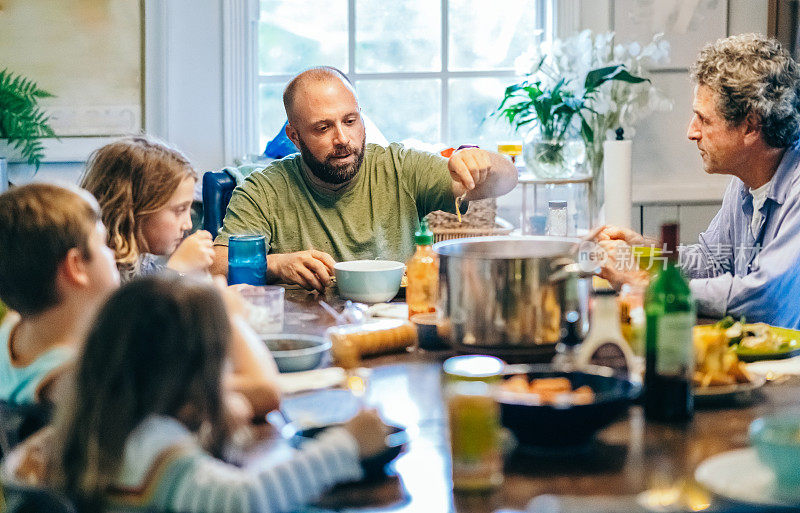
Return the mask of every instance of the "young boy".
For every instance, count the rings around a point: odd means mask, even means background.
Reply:
[[[47,184],[31,184],[12,189],[0,196],[0,298],[11,310],[0,325],[0,399],[13,404],[26,404],[52,401],[58,394],[56,385],[87,332],[92,319],[104,300],[120,283],[113,252],[106,245],[106,232],[101,222],[100,209],[95,199],[86,191]]]

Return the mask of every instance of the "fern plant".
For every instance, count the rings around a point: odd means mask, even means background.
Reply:
[[[44,137],[57,137],[48,123],[49,117],[38,104],[39,99],[53,96],[52,94],[39,88],[35,82],[22,76],[3,69],[0,73],[0,139],[7,139],[9,145],[19,151],[22,157],[27,160],[28,164],[33,165],[38,169],[44,156],[44,147],[40,140]]]

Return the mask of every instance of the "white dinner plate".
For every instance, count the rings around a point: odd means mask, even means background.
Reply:
[[[694,388],[695,399],[702,402],[707,401],[720,401],[743,397],[747,396],[757,389],[763,386],[766,382],[765,376],[758,374],[753,374],[751,382],[729,385],[698,387]]]
[[[778,490],[775,484],[775,476],[771,469],[760,463],[755,448],[748,448],[725,452],[711,457],[703,461],[697,468],[694,475],[697,481],[716,494],[725,498],[745,503],[768,506],[800,506],[800,490],[791,496]]]

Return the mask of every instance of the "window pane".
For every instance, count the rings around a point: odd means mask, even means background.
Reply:
[[[439,71],[441,67],[441,2],[428,0],[405,0],[397,3],[385,0],[356,0],[356,71],[360,73],[411,71]]]
[[[261,74],[293,74],[307,67],[319,65],[329,65],[347,71],[347,0],[261,0],[261,6],[259,26],[259,70]]]
[[[437,79],[421,79],[419,80],[361,80],[356,83],[361,108],[377,126],[389,142],[399,142],[409,137],[429,143],[440,142],[441,82]]]
[[[284,84],[280,83],[269,83],[259,85],[259,126],[260,130],[259,139],[259,151],[263,152],[267,143],[275,137],[286,120],[286,116],[282,101],[282,95]]]
[[[531,44],[538,29],[536,12],[538,3],[545,0],[493,0],[489,2],[482,0],[449,0],[449,69],[454,70],[474,70],[513,69],[514,59],[522,53]]]
[[[514,135],[513,131],[507,123],[496,117],[490,116],[498,107],[502,99],[505,88],[515,81],[512,76],[505,79],[485,78],[453,79],[449,80],[449,95],[448,118],[450,133],[448,144],[457,145],[469,143],[477,143],[489,150],[495,150],[497,141],[511,139],[521,139],[521,136]]]

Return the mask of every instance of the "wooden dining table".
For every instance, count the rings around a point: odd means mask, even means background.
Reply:
[[[642,494],[676,489],[692,491],[699,498],[707,497],[709,511],[722,511],[733,504],[703,490],[693,480],[694,471],[703,460],[726,451],[748,447],[748,426],[757,417],[800,405],[800,379],[783,377],[768,383],[747,397],[696,407],[694,418],[688,423],[675,425],[655,423],[645,419],[640,405],[631,406],[627,415],[600,431],[591,445],[575,450],[531,450],[517,447],[505,459],[503,485],[489,493],[453,493],[447,430],[441,378],[441,362],[454,353],[448,351],[428,352],[417,350],[364,359],[362,365],[370,370],[368,392],[363,402],[378,410],[387,423],[405,427],[410,437],[406,450],[392,463],[387,478],[338,486],[319,501],[317,506],[338,511],[449,512],[481,513],[501,510],[524,511],[531,499],[544,494],[585,498],[632,500]],[[287,290],[284,332],[321,335],[335,321],[319,304],[320,295],[300,290]],[[315,404],[313,391],[302,396],[306,404]],[[327,301],[340,310],[342,301],[328,296]],[[321,408],[330,410],[330,404],[318,404]],[[284,402],[291,403],[295,398],[287,397]],[[327,402],[321,395],[318,403]]]

